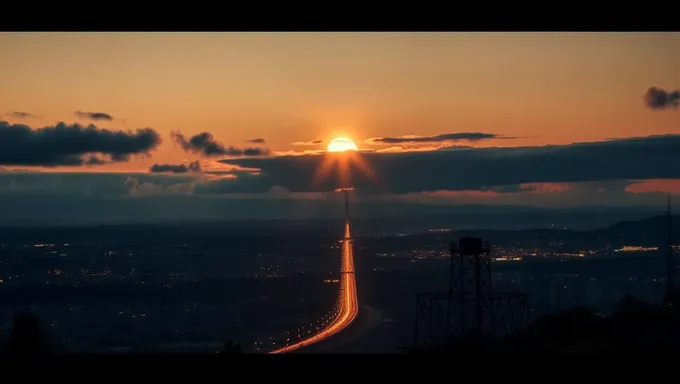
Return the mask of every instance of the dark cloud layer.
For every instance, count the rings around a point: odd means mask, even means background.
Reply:
[[[73,113],[78,117],[88,119],[95,121],[102,121],[100,120],[108,121],[112,121],[114,117],[109,114],[100,112],[89,112],[77,111]]]
[[[297,196],[280,187],[264,189],[253,175],[247,175],[239,188],[243,191],[252,191],[252,187],[260,188],[265,194],[244,196],[232,195],[235,191],[224,181],[216,182],[191,175],[159,174],[75,173],[7,171],[0,173],[0,225],[59,225],[146,222],[156,224],[160,222],[209,219],[214,220],[240,220],[313,217],[320,218],[343,217],[341,196],[334,193]],[[614,206],[645,205],[649,211],[643,217],[658,213],[665,202],[665,195],[658,193],[629,193],[624,190],[631,181],[615,181],[571,184],[565,192],[549,193],[526,193],[526,187],[494,188],[495,192],[503,190],[504,194],[490,199],[463,195],[453,198],[444,196],[440,199],[427,194],[394,196],[370,196],[359,194],[353,196],[352,208],[357,217],[422,217],[428,215],[471,213],[476,217],[481,213],[494,213],[522,212],[521,216],[510,219],[512,225],[518,225],[514,220],[525,218],[526,212],[540,212],[525,206],[570,206],[569,215],[573,215],[575,206],[604,205]],[[587,209],[589,225],[603,226],[602,222],[593,222],[592,207]],[[479,223],[495,223],[482,214]],[[555,223],[554,213],[544,217],[551,224]],[[486,208],[478,204],[492,204]],[[220,188],[225,195],[219,196]]]
[[[236,148],[231,146],[226,147],[215,139],[209,132],[202,132],[187,139],[184,135],[174,130],[171,134],[172,140],[181,147],[184,151],[206,157],[225,156],[257,156],[269,154],[269,150],[264,148]]]
[[[11,117],[23,119],[26,118],[33,118],[38,117],[38,116],[28,112],[14,111],[6,114],[6,115]]]
[[[197,172],[201,171],[200,161],[193,161],[188,164],[155,164],[151,166],[149,171],[152,173],[178,173]]]
[[[463,132],[459,133],[451,133],[425,137],[393,137],[375,138],[370,141],[377,143],[394,144],[407,143],[429,143],[449,141],[468,141],[475,142],[483,140],[503,138],[509,138],[507,137],[503,137],[495,134],[476,132]]]
[[[665,135],[566,145],[535,147],[487,148],[460,148],[443,151],[395,153],[351,153],[277,157],[271,158],[222,160],[223,163],[261,170],[260,176],[251,176],[246,180],[225,180],[223,189],[233,188],[242,192],[244,184],[256,191],[273,186],[282,186],[294,192],[320,192],[332,190],[340,186],[333,176],[314,182],[315,177],[323,162],[333,158],[356,157],[353,161],[363,161],[373,170],[374,178],[358,171],[358,167],[352,167],[351,182],[359,190],[369,193],[388,193],[401,194],[442,190],[484,190],[491,186],[546,182],[577,182],[619,179],[635,179],[680,178],[680,135]]]
[[[267,141],[263,138],[256,138],[248,140],[245,142],[259,144],[263,144]]]
[[[0,121],[0,164],[7,165],[48,166],[70,166],[93,165],[109,162],[123,162],[128,160],[130,155],[137,155],[146,154],[157,147],[161,141],[159,134],[151,128],[139,129],[135,132],[100,129],[92,125],[86,127],[76,124],[59,123],[54,126],[50,126],[33,130],[28,125],[14,124]]]
[[[677,90],[673,91],[667,91],[663,89],[655,87],[650,87],[644,96],[644,100],[647,107],[654,110],[662,110],[666,109],[677,108],[680,102],[680,91]]]

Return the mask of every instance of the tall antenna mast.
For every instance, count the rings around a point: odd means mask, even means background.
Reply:
[[[349,204],[349,193],[350,189],[346,188],[344,190],[343,188],[344,198],[344,212],[345,220],[348,224],[350,219]]]
[[[671,202],[671,197],[669,192],[668,196],[667,209],[666,215],[667,221],[667,252],[666,256],[667,280],[667,299],[672,306],[672,301],[674,290],[675,265],[674,260],[673,249],[672,242],[673,244],[672,233],[672,225]]]
[[[334,191],[338,192],[342,192],[344,196],[344,210],[345,228],[346,232],[345,239],[349,239],[349,224],[350,220],[349,199],[349,192],[355,189],[352,187],[345,187],[343,188],[338,188]]]

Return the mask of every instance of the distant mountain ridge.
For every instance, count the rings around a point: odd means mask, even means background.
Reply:
[[[279,220],[225,221],[173,222],[141,224],[85,226],[0,227],[0,242],[14,242],[20,239],[35,241],[56,242],[67,239],[83,241],[99,239],[115,242],[124,241],[141,244],[148,242],[166,242],[170,239],[196,243],[208,242],[218,238],[224,241],[236,241],[240,238],[275,238],[280,242],[303,237],[315,238],[324,237],[333,238],[338,236],[338,220],[334,218],[317,220]],[[441,236],[445,238],[467,236],[481,236],[488,239],[503,239],[516,242],[549,241],[568,240],[586,245],[599,244],[659,245],[667,242],[667,216],[660,215],[634,220],[617,221],[613,224],[590,230],[573,230],[561,228],[544,228],[527,226],[523,229],[484,228],[484,224],[495,223],[504,216],[509,216],[509,221],[514,223],[534,213],[516,215],[483,215],[442,215],[413,219],[378,218],[374,219],[354,219],[353,228],[358,237],[380,235],[384,237],[401,233],[419,233],[423,236]],[[675,243],[680,243],[680,220],[673,216],[673,238]],[[470,220],[477,219],[473,227],[462,228],[456,224],[456,220]],[[539,218],[545,215],[550,219],[551,213],[538,213]],[[601,218],[600,214],[591,214],[585,217]],[[431,232],[436,229],[450,232]],[[402,228],[412,228],[407,232],[403,232]]]
[[[465,236],[479,236],[498,244],[525,244],[530,247],[537,244],[545,244],[563,241],[572,247],[583,249],[602,249],[610,247],[619,248],[626,245],[656,247],[664,248],[668,242],[668,217],[663,214],[639,220],[629,220],[621,221],[603,228],[591,230],[577,230],[542,228],[514,230],[459,230],[449,233],[446,237],[457,238]],[[671,244],[680,244],[680,216],[671,216]],[[436,236],[434,233],[428,236]]]
[[[646,219],[635,221],[622,221],[605,228],[603,231],[611,235],[627,239],[636,239],[642,243],[654,243],[663,244],[667,242],[668,232],[668,216],[664,215],[658,215]],[[671,217],[671,226],[672,242],[675,244],[680,244],[680,226],[675,223],[680,223],[678,214]]]
[[[22,195],[21,202],[0,198],[0,226],[28,226],[32,227],[65,226],[76,226],[171,223],[210,221],[305,220],[342,219],[344,212],[341,198],[319,199],[303,199],[289,198],[261,199],[255,204],[252,199],[205,197],[197,198],[189,196],[172,195],[147,198],[116,199],[99,197],[46,199],[41,195]],[[618,215],[615,219],[597,223],[598,227],[628,218],[635,219],[660,213],[664,205],[612,206],[572,206],[552,207],[525,205],[435,204],[409,202],[398,200],[376,200],[366,196],[351,196],[351,210],[354,219],[390,218],[415,220],[454,215],[510,215],[540,215],[549,216],[554,214],[565,216],[588,215]],[[549,226],[549,222],[539,221],[534,223],[526,222],[518,227]],[[455,227],[466,224],[454,219]],[[574,223],[566,222],[566,227],[575,228]],[[504,224],[499,227],[510,227]],[[473,227],[481,227],[475,223]]]

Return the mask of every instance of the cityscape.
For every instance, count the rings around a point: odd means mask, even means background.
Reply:
[[[406,356],[460,355],[486,361],[477,354],[501,352],[536,363],[525,355],[590,357],[643,351],[676,350],[680,347],[680,229],[677,204],[680,199],[680,34],[675,32],[291,32],[5,32],[0,34],[0,215],[0,359],[88,355],[110,361],[109,356],[207,356],[274,355],[323,354],[388,354]]]
[[[228,235],[193,244],[190,235],[167,243],[144,246],[130,242],[113,243],[75,242],[46,243],[6,242],[0,247],[0,296],[7,304],[2,311],[2,330],[7,334],[11,328],[13,314],[24,309],[27,302],[46,324],[53,339],[67,350],[92,351],[179,351],[212,352],[219,350],[226,340],[236,340],[246,351],[264,353],[318,331],[332,321],[338,309],[334,302],[340,288],[342,240],[335,240],[323,229],[316,232],[308,231],[305,240],[282,244],[264,234],[247,241],[231,242]],[[534,318],[568,308],[587,306],[603,313],[610,312],[623,295],[630,294],[650,302],[661,302],[665,287],[664,261],[653,239],[642,245],[630,243],[617,232],[599,236],[596,243],[584,248],[584,241],[594,235],[588,231],[569,233],[526,230],[519,236],[516,231],[492,231],[495,235],[482,233],[492,242],[493,283],[495,287],[528,293],[529,313]],[[361,299],[379,311],[379,321],[372,329],[366,345],[356,344],[353,348],[384,353],[395,353],[412,342],[413,299],[420,291],[443,289],[447,283],[450,241],[470,234],[454,231],[432,230],[383,236],[353,234],[357,268],[357,283],[364,294]],[[181,226],[164,228],[135,227],[140,239],[153,238],[156,231],[183,231]],[[40,236],[40,231],[27,229],[22,237]],[[128,337],[121,339],[118,333],[124,330]]]

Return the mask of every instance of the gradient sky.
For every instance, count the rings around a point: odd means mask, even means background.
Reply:
[[[94,167],[36,168],[48,172],[147,172],[152,164],[172,164],[204,159],[172,142],[170,131],[180,132],[187,138],[207,131],[227,147],[266,147],[276,155],[323,148],[332,137],[349,136],[362,149],[402,151],[468,144],[477,147],[506,147],[556,145],[655,135],[680,135],[680,116],[676,105],[663,110],[646,107],[643,97],[651,86],[670,91],[680,89],[680,34],[676,33],[2,33],[0,39],[3,58],[0,65],[0,106],[4,122],[39,128],[62,122],[125,130],[152,127],[163,140],[148,156]],[[432,136],[455,133],[485,133],[513,138],[460,142],[439,142],[380,145],[366,140],[407,135]],[[635,182],[637,191],[680,191],[672,181]],[[112,120],[89,121],[74,114],[76,110],[112,115]],[[323,145],[299,146],[291,143],[324,140]],[[246,144],[246,140],[264,138],[265,144]],[[7,169],[28,168],[22,165],[0,164]],[[643,179],[662,179],[659,173]]]

